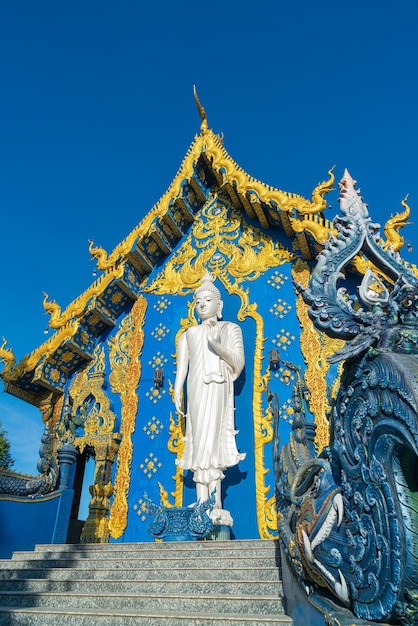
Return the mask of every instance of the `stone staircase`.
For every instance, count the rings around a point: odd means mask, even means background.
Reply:
[[[33,552],[15,552],[10,560],[0,560],[0,626],[61,626],[197,626],[292,626],[292,621],[284,612],[278,560],[278,547],[274,541],[262,540],[245,540],[241,541],[66,545],[38,545]]]

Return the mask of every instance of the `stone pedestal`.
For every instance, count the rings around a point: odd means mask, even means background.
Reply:
[[[210,533],[206,538],[207,540],[218,541],[227,541],[231,539],[231,527],[224,525],[213,525],[213,529]]]
[[[213,528],[213,522],[207,511],[211,509],[212,503],[210,499],[201,504],[197,503],[191,507],[165,507],[161,505],[156,505],[146,498],[148,515],[155,515],[148,528],[148,533],[156,539],[160,539],[164,541],[195,541],[207,537],[211,532]]]

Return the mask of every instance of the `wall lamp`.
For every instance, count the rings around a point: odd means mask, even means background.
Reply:
[[[162,387],[164,382],[164,372],[162,368],[156,368],[154,371],[154,375],[153,379],[154,387],[158,389]]]
[[[280,362],[280,355],[278,350],[276,349],[272,349],[269,353],[269,362],[270,366],[272,369],[276,369]]]

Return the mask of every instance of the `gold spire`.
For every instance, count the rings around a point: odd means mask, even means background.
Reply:
[[[200,117],[202,121],[200,128],[200,131],[202,135],[206,132],[208,128],[208,124],[206,114],[204,109],[200,102],[200,101],[197,94],[196,86],[194,85],[193,87],[193,91],[195,100],[198,110]]]

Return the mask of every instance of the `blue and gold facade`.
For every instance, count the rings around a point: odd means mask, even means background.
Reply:
[[[318,448],[328,444],[327,393],[331,381],[326,356],[336,350],[336,341],[318,336],[307,314],[307,309],[293,283],[306,285],[310,275],[310,263],[320,250],[333,226],[321,216],[326,204],[324,197],[334,183],[333,172],[313,190],[311,200],[275,189],[252,178],[233,161],[224,148],[221,138],[208,129],[204,118],[200,135],[195,138],[169,190],[124,241],[110,254],[90,243],[90,249],[100,274],[91,287],[63,310],[45,294],[44,307],[50,315],[49,325],[55,332],[45,343],[18,363],[4,342],[0,350],[5,365],[2,375],[7,391],[43,408],[44,420],[49,431],[59,434],[54,443],[56,450],[66,437],[65,417],[70,411],[75,419],[73,445],[95,458],[95,482],[90,488],[90,512],[80,540],[90,542],[149,540],[144,495],[167,506],[189,505],[195,498],[194,482],[175,465],[176,457],[181,455],[183,423],[175,411],[172,392],[176,369],[176,353],[179,336],[188,326],[196,324],[192,295],[207,270],[214,276],[224,302],[223,318],[241,325],[244,337],[246,366],[235,387],[237,441],[239,452],[246,452],[246,459],[227,471],[222,485],[224,504],[234,518],[233,533],[236,538],[274,538],[277,534],[272,457],[273,413],[271,394],[279,396],[280,438],[283,443],[288,442],[293,412],[291,392],[295,371],[271,363],[270,352],[277,349],[282,359],[305,369],[305,382],[310,391],[309,408],[315,419]]]

